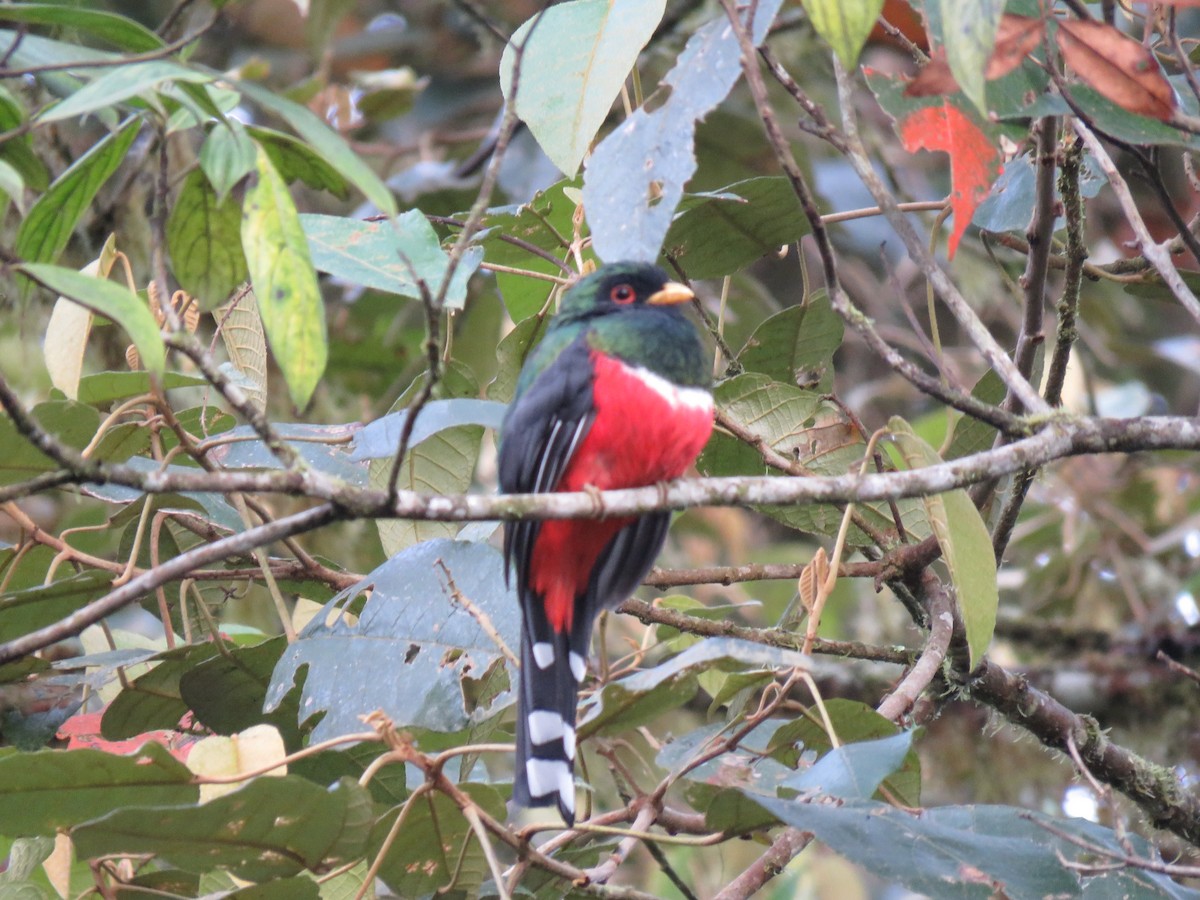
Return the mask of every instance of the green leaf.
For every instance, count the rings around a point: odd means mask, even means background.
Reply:
[[[434,230],[420,210],[409,210],[390,222],[367,222],[335,216],[308,214],[299,217],[308,241],[315,267],[348,282],[421,300],[420,282],[424,282],[431,297],[437,298],[449,261]],[[482,258],[482,250],[473,247],[460,261],[444,301],[448,309],[461,309],[465,303],[467,282]]]
[[[509,333],[502,338],[496,350],[497,366],[496,374],[492,382],[488,384],[486,391],[487,399],[507,403],[511,401],[521,369],[529,353],[544,334],[549,322],[549,317],[532,315],[518,323]]]
[[[33,149],[31,136],[27,133],[9,138],[0,144],[0,157],[14,168],[29,187],[35,190],[44,191],[49,183],[46,167]],[[0,132],[9,132],[19,127],[25,120],[25,110],[8,90],[0,85]],[[11,8],[0,5],[0,10]]]
[[[824,290],[810,297],[806,304],[788,308],[764,320],[736,357],[746,371],[763,373],[781,382],[820,385],[831,372],[833,354],[840,347],[843,336],[843,320],[833,309]]]
[[[15,246],[16,255],[25,262],[48,262],[56,259],[65,247],[84,210],[90,206],[97,192],[122,162],[140,129],[140,119],[131,119],[115,132],[105,137],[61,174],[33,206],[19,228]]]
[[[63,619],[83,606],[111,590],[112,579],[109,574],[99,570],[90,570],[43,585],[0,595],[0,641],[6,642]]]
[[[107,42],[123,50],[137,53],[160,49],[165,44],[154,32],[132,19],[113,13],[85,6],[42,3],[0,4],[0,21],[10,21],[41,25],[56,25],[83,32]]]
[[[107,406],[118,400],[122,400],[148,393],[151,388],[150,374],[144,371],[106,371],[83,376],[79,383],[76,399],[81,403],[97,406]],[[203,377],[167,371],[163,373],[160,383],[164,390],[206,385],[207,381]]]
[[[397,484],[399,489],[433,495],[452,495],[466,492],[471,485],[484,429],[479,426],[465,425],[441,430],[410,450],[402,463]],[[421,542],[441,538],[453,538],[459,531],[459,523],[398,519],[382,519],[377,522],[379,535],[385,553],[390,555]],[[385,489],[392,460],[379,460],[371,464],[371,487]]]
[[[847,70],[852,71],[856,68],[859,55],[884,6],[884,0],[804,0],[804,6],[815,30],[830,46],[838,56]]]
[[[246,131],[267,153],[276,169],[289,184],[298,180],[307,186],[317,190],[324,190],[343,200],[349,199],[350,186],[347,180],[321,156],[300,141],[290,136],[272,129],[257,127],[247,127]]]
[[[729,275],[809,233],[809,223],[787,179],[781,175],[749,179],[729,185],[710,195],[699,195],[691,198],[694,202],[673,221],[664,241],[664,253],[677,261],[692,278],[714,278]]]
[[[910,751],[913,735],[912,731],[903,731],[895,735],[875,740],[842,744],[825,755],[811,767],[786,779],[783,784],[801,793],[814,792],[843,799],[870,799],[884,780],[901,768]]]
[[[434,792],[416,801],[396,837],[384,856],[379,875],[398,897],[414,897],[438,896],[438,889],[452,882],[464,896],[477,896],[479,887],[490,875],[486,860],[470,826],[455,803],[443,794]],[[459,786],[481,809],[502,822],[505,815],[503,798],[491,785],[469,783]],[[400,811],[398,806],[383,816],[372,831],[367,856],[374,859],[383,849],[383,844]]]
[[[8,162],[0,157],[0,194],[4,195],[17,206],[18,211],[21,215],[25,215],[25,188],[24,181],[19,171]]]
[[[99,414],[93,409],[72,401],[50,401],[39,405],[32,410],[33,418],[47,431],[68,447],[80,450],[87,446],[99,427]],[[59,468],[58,464],[39,450],[20,433],[11,419],[5,416],[0,418],[0,446],[6,449],[0,457],[0,484],[10,484],[25,480],[34,475]]]
[[[227,194],[234,186],[254,170],[256,158],[255,144],[244,126],[235,119],[229,118],[222,122],[217,122],[208,135],[201,147],[199,158],[200,167],[216,192],[218,205],[223,204]]]
[[[718,409],[782,455],[803,464],[836,469],[840,464],[844,473],[853,453],[861,457],[862,443],[856,439],[846,441],[843,434],[827,441],[818,424],[818,417],[828,418],[836,412],[824,404],[819,393],[772,380],[768,375],[747,373],[720,383],[713,393]],[[713,476],[779,474],[766,466],[758,452],[732,436],[715,433],[696,464],[703,474]],[[835,534],[840,524],[841,512],[829,503],[763,507],[762,512],[792,527],[809,533]],[[860,531],[852,526],[848,539],[852,546],[861,546],[870,540]],[[822,457],[828,457],[829,466],[822,463]]]
[[[836,749],[822,722],[800,716],[779,726],[770,737],[763,751],[790,768],[794,768],[802,762],[802,754],[815,754],[822,757]],[[879,714],[875,709],[861,702],[842,698],[834,698],[826,701],[826,710],[838,739],[845,744],[864,743],[901,734],[897,725]],[[921,771],[920,758],[915,749],[910,749],[901,766],[886,777],[883,785],[901,804],[913,807],[920,805],[921,791]]]
[[[180,697],[200,723],[219,734],[233,735],[265,721],[277,726],[286,740],[295,736],[297,710],[288,709],[269,717],[263,713],[263,707],[272,672],[286,645],[284,638],[277,637],[249,647],[236,648],[205,660],[181,673],[178,681]]]
[[[809,657],[795,651],[767,646],[736,638],[706,638],[666,662],[604,686],[580,721],[578,734],[582,737],[613,729],[624,731],[653,720],[665,710],[678,707],[693,697],[698,687],[697,676],[706,671],[740,672],[798,667],[808,669]]]
[[[174,273],[182,288],[197,300],[202,310],[212,310],[226,302],[230,295],[248,276],[247,260],[242,245],[242,213],[236,201],[231,197],[221,201],[202,171],[194,169],[184,181],[168,220],[166,235]]]
[[[573,176],[620,92],[623,83],[663,15],[666,0],[575,0],[548,8],[525,22],[513,35],[505,49],[500,65],[501,87],[507,101],[516,103],[516,110],[547,155],[564,174]],[[519,59],[520,65],[513,98],[514,67]]]
[[[923,498],[928,518],[936,535],[949,571],[966,632],[972,669],[982,659],[991,641],[999,602],[996,564],[990,536],[981,516],[965,490],[959,489]],[[914,434],[906,421],[894,416],[888,426],[909,467],[915,469],[937,464],[942,461],[931,447]]]
[[[980,113],[986,116],[988,112],[985,95],[985,71],[994,46],[1000,19],[1004,12],[1005,0],[940,0],[944,44],[950,69],[965,95]]]
[[[238,81],[236,87],[257,103],[280,116],[306,141],[310,148],[347,180],[354,185],[384,214],[394,217],[397,213],[395,201],[390,190],[368,165],[346,144],[344,140],[308,108],[285,98],[266,88],[247,81]]]
[[[256,160],[257,180],[248,190],[245,197],[241,240],[269,344],[296,406],[302,408],[307,405],[325,369],[328,349],[323,303],[305,236],[286,184],[276,171],[261,147]]]
[[[110,107],[131,97],[144,95],[155,90],[164,83],[208,83],[213,77],[166,60],[154,60],[137,63],[123,64],[99,76],[61,102],[50,107],[37,117],[37,124],[43,124],[81,116],[99,109]]]
[[[1119,872],[1088,877],[1086,893],[1068,863],[1085,864],[1096,856],[1060,835],[1064,832],[1084,844],[1126,853],[1113,831],[1083,820],[1056,818],[1014,807],[994,806],[954,806],[923,810],[918,814],[874,801],[852,800],[839,804],[754,798],[790,826],[814,833],[822,843],[884,879],[927,896],[1034,898],[1092,896],[1172,896],[1172,893],[1142,892],[1141,885],[1122,885]],[[1150,856],[1156,859],[1158,854],[1141,839],[1136,839]],[[1105,884],[1111,875],[1118,879],[1116,884]]]
[[[962,414],[956,418],[950,444],[944,455],[946,460],[959,459],[990,448],[993,444],[998,430],[984,421]],[[995,370],[990,370],[981,377],[972,390],[972,396],[986,403],[997,405],[1003,401],[1006,395],[1006,385]]]
[[[501,235],[512,237],[546,251],[552,255],[565,260],[568,256],[567,247],[572,230],[572,218],[577,207],[566,191],[578,189],[578,180],[563,180],[539,192],[527,203],[516,209],[508,208],[489,211],[482,224],[484,230],[479,240],[485,247],[487,260],[492,263],[523,270],[562,277],[563,269],[538,255],[501,239]],[[537,313],[546,305],[555,284],[538,278],[498,271],[496,276],[498,288],[506,309],[514,322],[520,322]]]
[[[184,870],[202,873],[220,866],[239,878],[256,881],[292,876],[305,869],[336,866],[362,854],[372,821],[370,794],[347,778],[327,790],[295,776],[257,778],[237,791],[201,805],[169,807],[145,805],[141,808],[126,808],[74,829],[71,836],[79,856],[153,854]]]
[[[313,742],[361,729],[359,716],[381,708],[401,727],[418,727],[440,732],[454,732],[507,708],[515,699],[510,691],[478,709],[469,704],[470,683],[501,662],[501,650],[475,616],[454,601],[438,559],[448,568],[459,591],[488,618],[509,648],[518,647],[518,605],[512,589],[504,586],[503,561],[498,551],[486,545],[437,539],[408,548],[369,574],[362,582],[335,597],[287,649],[275,671],[267,697],[267,708],[274,708],[291,689],[296,675],[307,665],[300,706],[306,716],[327,711],[310,736]],[[356,600],[370,584],[375,587],[354,626],[332,614]]]
[[[165,362],[165,350],[159,326],[146,303],[122,285],[56,265],[26,263],[19,266],[18,270],[58,294],[69,298],[117,323],[127,332],[137,349],[144,367],[151,373],[162,374]]]
[[[479,452],[484,424],[496,428],[504,415],[498,404],[473,399],[479,392],[473,373],[459,362],[451,361],[447,366],[433,396],[437,397],[424,408],[414,425],[406,458],[402,463],[397,483],[403,489],[432,494],[451,494],[465,492],[471,484]],[[415,396],[416,382],[395,401],[390,414],[363,430],[370,432],[362,442],[356,440],[352,459],[370,458],[369,483],[377,489],[385,489],[399,441],[407,408]],[[460,526],[451,522],[387,519],[379,519],[376,524],[385,553],[392,555],[419,542],[441,538],[455,538]],[[426,415],[432,405],[432,415]]]
[[[39,751],[31,753],[13,753],[0,758],[0,832],[10,836],[46,834],[89,820],[129,805],[131,796],[144,805],[195,802],[199,789],[192,783],[192,773],[160,744],[148,743],[137,752],[126,756],[119,756],[92,749]]]
[[[671,88],[667,100],[651,113],[640,107],[594,148],[586,166],[583,196],[596,254],[605,261],[651,261],[656,259],[683,194],[683,187],[697,169],[694,147],[696,122],[723,101],[741,75],[741,48],[723,12],[694,32],[674,66],[662,81]],[[758,45],[763,39],[783,0],[760,0],[753,6],[754,20],[749,25],[752,41]]]
[[[160,653],[154,657],[155,667],[132,681],[114,699],[105,710],[101,723],[101,736],[110,741],[126,740],[149,731],[176,729],[188,709],[181,697],[179,683],[183,674],[218,652],[212,643],[186,646]]]

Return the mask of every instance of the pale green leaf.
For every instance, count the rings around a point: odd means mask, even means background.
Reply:
[[[256,164],[257,180],[247,191],[243,208],[242,244],[269,344],[296,406],[306,407],[325,369],[328,349],[323,303],[304,233],[286,184],[276,171],[265,152],[259,147]]]
[[[950,69],[964,94],[981,113],[987,115],[985,92],[985,71],[994,46],[1000,19],[1004,12],[1005,0],[941,0],[940,4],[946,55]]]
[[[228,191],[255,169],[256,151],[254,143],[244,126],[235,119],[227,119],[224,123],[218,122],[210,132],[201,147],[199,158],[201,168],[216,192],[219,203],[223,202]]]
[[[0,159],[0,192],[7,196],[16,206],[21,215],[25,214],[26,209],[24,180],[18,170],[7,161]]]
[[[968,643],[972,669],[981,661],[990,644],[995,625],[998,603],[997,568],[991,539],[981,515],[965,490],[958,489],[923,498],[927,515],[942,551],[954,588]],[[893,416],[888,427],[909,467],[915,469],[942,463],[935,450],[914,434],[907,421]]]
[[[165,82],[184,83],[208,83],[213,77],[167,60],[154,60],[140,63],[121,65],[96,78],[66,99],[43,112],[36,120],[40,124],[81,116],[99,109],[109,107],[126,99],[152,92]]]
[[[441,247],[435,231],[420,210],[410,210],[390,222],[365,222],[344,217],[310,214],[300,216],[300,221],[308,240],[314,266],[347,282],[416,299],[421,299],[420,281],[424,283],[432,298],[438,296],[449,258]],[[461,309],[466,299],[467,281],[482,259],[481,248],[470,248],[461,260],[444,300],[446,308]]]
[[[804,0],[804,5],[815,30],[831,47],[848,70],[852,70],[856,67],[859,55],[865,42],[881,13],[884,5],[884,0]]]
[[[661,19],[666,0],[575,0],[553,6],[524,23],[514,34],[504,52],[501,64],[501,86],[507,100],[513,102],[514,68],[519,58],[515,97],[516,109],[548,156],[567,176],[573,176],[610,110],[638,56]]]

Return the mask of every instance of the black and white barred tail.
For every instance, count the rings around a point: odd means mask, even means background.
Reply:
[[[535,641],[528,627],[522,633],[520,686],[517,711],[514,801],[525,807],[556,805],[567,826],[574,824],[575,808],[574,762],[576,754],[576,708],[579,686],[586,672],[586,661],[580,653],[569,648],[563,636],[554,635],[551,640]]]

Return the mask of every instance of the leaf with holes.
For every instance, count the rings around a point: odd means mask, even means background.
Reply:
[[[683,187],[696,171],[694,139],[696,124],[725,98],[741,75],[741,48],[723,11],[717,18],[696,30],[663,82],[671,88],[669,99],[651,113],[640,107],[595,148],[585,168],[583,198],[597,256],[606,261],[626,260],[649,261],[656,259],[683,195]],[[755,6],[755,18],[749,29],[754,44],[762,42],[782,0],[761,0]]]
[[[195,802],[198,792],[191,772],[158,743],[148,743],[136,753],[120,756],[91,749],[67,750],[46,750],[29,753],[13,752],[0,757],[0,832],[8,836],[47,835],[129,805],[131,792],[145,805]]]
[[[275,708],[290,689],[297,674],[307,666],[300,706],[304,718],[324,712],[311,737],[313,742],[362,729],[359,717],[380,708],[400,726],[452,732],[499,712],[516,700],[508,691],[481,707],[471,707],[469,680],[477,679],[502,660],[502,651],[480,620],[485,619],[509,648],[518,647],[519,605],[512,590],[504,586],[503,562],[499,552],[486,545],[435,539],[408,548],[366,576],[362,582],[336,596],[287,649],[275,669],[267,695],[267,708]],[[338,613],[374,585],[355,625]],[[444,564],[470,609],[457,601],[439,561]]]
[[[184,870],[203,873],[219,865],[238,878],[259,881],[295,875],[302,871],[338,865],[362,855],[373,819],[369,793],[351,779],[342,779],[327,790],[300,777],[258,778],[235,792],[200,805],[164,807],[147,804],[121,810],[73,829],[71,836],[80,858],[114,855],[153,854]]]

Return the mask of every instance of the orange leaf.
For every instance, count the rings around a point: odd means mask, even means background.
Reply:
[[[1093,20],[1062,19],[1058,22],[1057,43],[1066,62],[1082,80],[1111,102],[1132,113],[1163,120],[1172,119],[1177,103],[1174,91],[1149,50],[1111,25]]]
[[[946,152],[951,156],[951,189],[950,202],[954,215],[954,224],[948,243],[948,254],[953,257],[960,239],[971,219],[976,208],[986,195],[999,167],[1000,153],[976,123],[959,108],[948,102],[938,106],[926,107],[915,111],[899,123],[899,133],[905,149],[912,153],[920,149]]]

